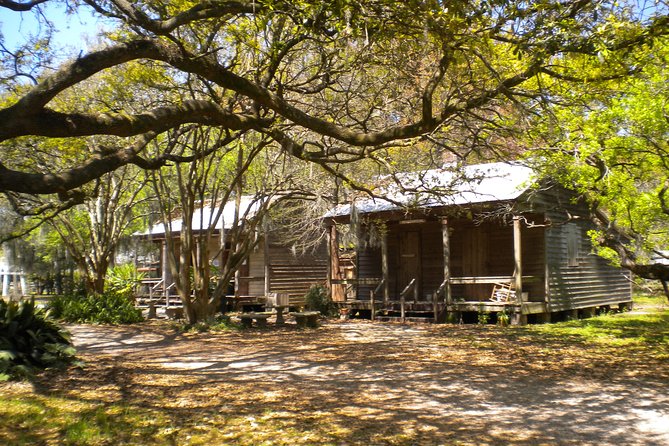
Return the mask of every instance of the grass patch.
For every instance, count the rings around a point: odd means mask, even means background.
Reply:
[[[3,391],[0,402],[0,442],[15,445],[48,444],[58,440],[53,444],[78,445],[121,444],[143,444],[145,439],[153,439],[152,444],[169,444],[160,434],[164,427],[170,424],[169,418],[157,411],[145,408],[134,407],[121,404],[102,404],[98,402],[79,400],[56,395],[43,395],[31,392],[17,392]]]
[[[652,308],[655,310],[669,309],[669,301],[665,296],[657,294],[636,294],[633,299],[635,308],[644,309],[648,308]]]
[[[161,337],[160,348],[150,348],[153,337],[147,337],[146,345],[121,342],[138,339],[139,333],[161,333],[157,326],[99,328],[120,340],[122,352],[113,356],[83,354],[88,366],[66,377],[49,372],[37,380],[34,388],[26,383],[0,384],[0,445],[64,444],[73,445],[139,444],[148,445],[303,445],[376,444],[399,445],[428,444],[531,444],[523,438],[508,442],[491,433],[488,424],[471,424],[484,418],[465,416],[468,430],[462,429],[463,419],[458,413],[444,417],[429,408],[410,406],[416,395],[424,395],[429,404],[441,398],[445,407],[480,405],[480,394],[453,394],[451,377],[481,385],[496,398],[516,398],[507,392],[510,387],[521,389],[542,384],[578,381],[608,384],[616,379],[659,382],[669,380],[669,308],[649,308],[639,312],[602,315],[594,318],[551,324],[517,327],[470,325],[399,326],[370,323],[325,325],[320,330],[238,331],[222,319],[223,332],[202,334],[193,333],[175,338]],[[254,375],[264,365],[272,368],[266,376]],[[582,390],[559,387],[558,392],[573,392],[577,398]],[[548,444],[555,440],[539,437],[535,444]],[[433,395],[424,392],[426,384],[438,392]],[[201,366],[183,369],[173,364],[197,365]],[[165,333],[174,333],[170,325],[164,325]],[[667,394],[662,386],[658,398]]]
[[[547,337],[595,344],[605,347],[632,347],[647,350],[655,356],[666,356],[669,352],[669,309],[651,309],[650,311],[638,312],[627,312],[601,315],[593,318],[568,321],[559,323],[531,326],[527,327],[528,332]]]
[[[366,444],[372,431],[354,431],[331,420],[329,413],[320,411],[305,414],[296,409],[290,412],[260,411],[239,414],[198,410],[185,417],[171,412],[163,407],[150,408],[122,403],[105,403],[68,398],[58,394],[43,395],[21,390],[0,396],[0,443],[18,446],[41,444],[83,445],[170,445],[177,444],[200,445],[255,445],[300,444],[310,445],[319,444],[332,445],[341,444],[341,437],[356,444]],[[402,433],[391,432],[377,438],[381,444],[414,444],[410,436],[407,441]]]

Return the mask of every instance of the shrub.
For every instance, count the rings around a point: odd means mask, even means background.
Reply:
[[[484,325],[488,324],[490,316],[490,313],[488,312],[484,309],[483,305],[481,305],[477,314],[477,318],[478,324],[483,325]]]
[[[232,321],[232,320],[229,316],[219,313],[205,321],[202,321],[192,324],[187,323],[183,321],[176,322],[175,328],[180,332],[200,332],[198,333],[206,332],[229,331],[237,331],[242,329],[243,327],[240,323]]]
[[[509,325],[510,321],[510,315],[505,309],[504,311],[498,312],[497,315],[497,324],[504,327]]]
[[[0,381],[16,378],[29,377],[37,370],[52,367],[63,366],[73,361],[75,351],[71,344],[69,333],[65,330],[43,310],[35,307],[34,300],[19,303],[0,300]]]
[[[305,297],[307,309],[318,311],[323,315],[328,316],[334,316],[338,314],[338,309],[329,296],[327,290],[324,286],[318,284],[316,285],[312,285]]]
[[[146,276],[146,274],[138,272],[136,266],[132,263],[126,263],[124,264],[115,266],[109,270],[106,279],[106,287],[108,291],[116,291],[126,293],[133,292],[136,288]]]
[[[56,296],[49,302],[49,307],[55,317],[74,323],[126,324],[141,322],[143,318],[141,314],[141,310],[135,307],[130,291],[108,291],[102,294],[94,294],[82,296],[74,295]]]

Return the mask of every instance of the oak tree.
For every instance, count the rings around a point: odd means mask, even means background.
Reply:
[[[574,80],[562,69],[561,60],[569,54],[600,61],[600,70],[591,80],[628,73],[630,69],[624,56],[636,46],[666,33],[668,19],[662,12],[633,15],[625,4],[595,1],[492,1],[469,2],[451,1],[269,0],[169,1],[86,0],[72,4],[72,8],[91,8],[117,25],[99,48],[63,62],[54,57],[56,68],[44,67],[48,46],[31,47],[32,51],[14,51],[3,47],[3,99],[0,111],[0,191],[29,194],[58,194],[63,201],[76,197],[77,188],[127,163],[155,169],[170,161],[171,153],[146,154],[144,143],[169,130],[189,123],[213,125],[231,132],[265,134],[293,156],[322,164],[360,159],[396,141],[435,135],[467,135],[472,128],[492,129],[510,125],[499,110],[527,107],[553,94],[539,82],[539,74],[568,84]],[[62,108],[56,98],[103,73],[139,63],[150,80],[141,88],[155,99],[149,106],[133,107],[124,102],[110,102],[105,109]],[[37,139],[36,145],[53,138],[68,139],[106,134],[117,138],[118,143],[54,172],[23,163],[20,154],[26,137]],[[164,93],[176,83],[187,85],[193,78],[207,83],[207,95],[181,100]],[[46,2],[17,0],[0,2],[0,6],[14,11],[35,10]],[[480,142],[490,138],[486,130],[477,137]]]
[[[576,191],[590,205],[591,219],[597,226],[591,234],[599,254],[626,268],[639,277],[661,281],[669,298],[669,210],[667,193],[669,189],[669,117],[667,79],[667,65],[669,54],[669,41],[660,38],[652,47],[639,48],[636,55],[641,68],[632,76],[612,80],[596,88],[586,85],[562,93],[550,109],[551,117],[534,128],[541,146],[538,168],[548,176]]]

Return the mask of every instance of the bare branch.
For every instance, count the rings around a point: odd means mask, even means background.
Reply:
[[[29,194],[40,194],[63,193],[81,186],[97,178],[122,166],[134,162],[138,153],[157,135],[153,133],[147,133],[136,143],[130,147],[105,154],[98,154],[82,165],[62,172],[58,174],[48,173],[29,173],[8,169],[0,162],[0,192],[10,191]]]
[[[248,115],[231,114],[213,102],[199,100],[189,100],[176,105],[157,108],[144,113],[133,115],[125,114],[99,114],[63,113],[47,109],[40,110],[22,118],[15,116],[0,124],[0,141],[27,135],[54,137],[69,137],[86,136],[102,134],[120,136],[133,136],[148,132],[160,133],[185,123],[197,123],[205,125],[214,125],[233,130],[241,130],[258,129],[268,125],[271,121],[259,119]]]
[[[23,12],[28,11],[37,6],[48,1],[49,0],[33,0],[25,2],[16,1],[8,0],[0,0],[0,6],[11,10],[19,12]]]

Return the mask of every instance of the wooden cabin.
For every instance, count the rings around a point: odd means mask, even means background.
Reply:
[[[283,242],[282,227],[269,221],[264,227],[263,231],[255,235],[259,238],[256,246],[236,274],[234,280],[230,285],[227,295],[229,307],[238,308],[250,305],[264,305],[269,294],[274,293],[287,294],[292,302],[302,300],[312,285],[326,283],[328,266],[327,247],[323,245],[305,253],[297,253],[287,244]],[[145,280],[146,286],[153,289],[153,295],[160,296],[165,300],[166,306],[170,306],[170,295],[172,303],[178,303],[169,266],[165,261],[167,254],[166,237],[170,237],[170,231],[166,231],[164,224],[159,224],[140,234],[136,234],[139,238],[150,241],[157,246],[159,260],[152,266],[147,267],[147,271],[153,270],[152,278]],[[210,241],[209,252],[213,254],[210,263],[214,268],[222,264],[230,251],[230,241],[221,242],[221,233],[225,234],[231,228],[235,209],[235,202],[228,202],[224,207],[221,218],[215,224],[214,235]],[[193,218],[195,231],[199,232],[209,224],[213,210],[206,206],[195,211]],[[252,217],[256,203],[252,197],[242,197],[239,214]],[[178,239],[181,228],[181,219],[175,219],[170,225],[172,236]]]
[[[500,319],[503,314],[513,323],[556,320],[560,317],[587,316],[602,308],[631,306],[631,283],[629,274],[594,254],[588,232],[592,228],[586,206],[575,201],[573,193],[545,181],[535,182],[532,170],[519,164],[494,163],[463,167],[460,171],[464,178],[444,168],[404,176],[384,191],[394,202],[367,198],[330,210],[325,219],[331,239],[335,240],[342,225],[356,233],[355,271],[346,278],[339,268],[339,253],[332,248],[329,282],[333,297],[342,307],[373,317],[396,318],[428,317],[438,321],[457,321],[484,313]]]

